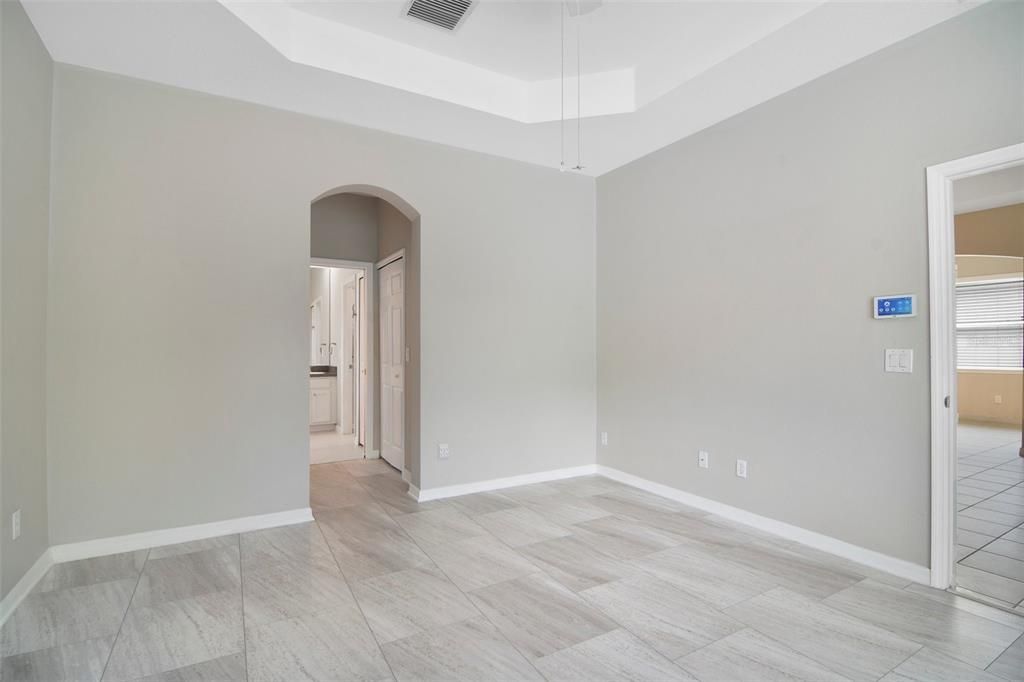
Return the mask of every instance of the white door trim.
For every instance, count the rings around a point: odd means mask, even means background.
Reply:
[[[953,184],[955,180],[1024,164],[1024,142],[926,168],[928,222],[931,388],[931,586],[942,589],[952,588],[954,581],[955,499],[956,459],[955,455],[957,406],[955,354],[955,244],[953,194]]]
[[[367,375],[365,379],[365,388],[367,397],[364,414],[365,420],[365,440],[364,453],[367,458],[377,457],[374,453],[379,452],[372,426],[374,424],[376,405],[375,397],[376,373],[374,349],[377,331],[373,324],[367,324],[365,349],[367,362]],[[358,261],[312,257],[309,264],[315,266],[359,270],[363,272],[366,291],[366,306],[363,311],[364,316],[374,304],[376,297],[375,273],[375,264],[368,261]]]

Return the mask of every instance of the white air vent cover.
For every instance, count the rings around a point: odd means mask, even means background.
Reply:
[[[454,30],[469,9],[472,4],[472,0],[412,0],[406,13],[409,16],[448,30]]]

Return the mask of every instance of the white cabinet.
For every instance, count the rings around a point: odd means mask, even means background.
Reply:
[[[310,377],[310,427],[332,427],[336,424],[337,404],[336,377]]]

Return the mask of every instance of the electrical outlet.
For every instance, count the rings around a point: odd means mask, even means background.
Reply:
[[[16,540],[20,537],[21,531],[21,510],[19,509],[14,511],[11,518],[12,540]]]
[[[449,444],[445,443],[438,444],[438,459],[447,459],[450,455],[450,451]]]
[[[738,459],[736,462],[736,476],[742,478],[747,478],[747,461]]]
[[[606,432],[601,432],[600,437],[602,446],[607,446],[608,444],[608,433]]]
[[[1003,404],[1003,399],[1002,395],[997,394],[993,396],[994,402],[994,404],[1000,405]]]
[[[698,464],[700,468],[709,469],[709,453],[703,449],[698,452]]]

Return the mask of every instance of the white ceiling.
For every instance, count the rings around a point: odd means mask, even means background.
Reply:
[[[1024,164],[1013,167],[960,179],[954,182],[954,210],[956,214],[1001,207],[1024,202]]]
[[[481,0],[452,34],[403,16],[404,4],[387,0],[372,2],[195,1],[139,0],[26,0],[26,10],[56,61],[196,90],[553,167],[560,161],[559,91],[559,16],[557,2]],[[978,5],[972,0],[893,1],[715,2],[608,0],[583,18],[584,114],[584,122],[585,173],[597,176]],[[567,162],[576,164],[575,121],[568,123]]]

